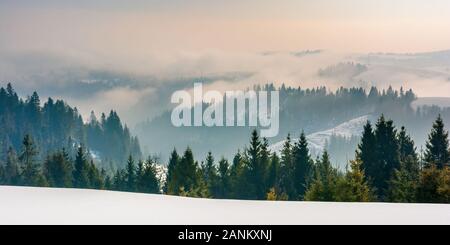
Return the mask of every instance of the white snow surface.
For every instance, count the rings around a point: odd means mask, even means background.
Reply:
[[[377,203],[332,203],[310,202],[264,201],[219,200],[190,198],[150,194],[141,194],[94,190],[43,188],[0,186],[0,224],[116,224],[158,224],[163,225],[170,224],[193,225],[201,224],[205,225],[218,224],[249,224],[253,225],[268,224],[415,224],[450,224],[450,204],[399,204]]]
[[[360,117],[350,120],[339,125],[333,128],[326,130],[317,132],[306,136],[309,146],[310,151],[314,154],[320,154],[324,150],[326,143],[333,135],[342,137],[349,138],[353,136],[360,136],[363,131],[363,127],[369,119],[370,117],[369,115],[365,115]],[[273,152],[280,153],[286,140],[282,140],[269,146],[269,149]],[[299,138],[293,138],[292,143],[298,142]]]

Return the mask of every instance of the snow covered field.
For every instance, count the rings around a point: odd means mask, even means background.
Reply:
[[[245,201],[198,199],[159,195],[140,194],[93,190],[37,188],[0,186],[0,224],[450,224],[450,205],[416,204],[349,203],[280,202],[262,201]]]

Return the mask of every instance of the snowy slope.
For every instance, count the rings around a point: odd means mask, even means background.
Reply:
[[[140,194],[93,190],[16,187],[0,186],[0,224],[450,224],[450,205],[414,204],[353,203],[283,202],[198,199],[159,195]]]
[[[332,135],[334,135],[349,138],[353,136],[360,136],[363,130],[364,125],[370,117],[369,115],[365,115],[348,121],[328,130],[317,132],[306,136],[309,144],[310,151],[315,154],[322,152],[325,146],[327,141],[329,141]],[[274,152],[280,153],[285,142],[284,140],[273,144],[268,148]],[[296,142],[300,139],[296,138],[291,140],[294,144]]]

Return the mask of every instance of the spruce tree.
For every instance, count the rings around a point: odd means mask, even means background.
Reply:
[[[175,171],[177,175],[175,178],[179,178],[179,182],[176,187],[174,194],[180,194],[180,192],[185,192],[188,196],[195,195],[194,192],[204,194],[203,189],[207,185],[202,182],[201,174],[199,170],[198,163],[194,161],[192,150],[188,147],[185,151],[181,159],[179,164],[177,164]],[[204,184],[205,186],[200,186],[200,184]],[[202,190],[200,191],[200,187]]]
[[[218,186],[216,196],[218,198],[226,198],[229,196],[229,192],[231,192],[230,184],[230,167],[228,162],[223,156],[219,162],[218,173]]]
[[[48,156],[44,163],[43,171],[46,178],[50,186],[63,188],[64,187],[72,187],[72,164],[66,151],[64,149]]]
[[[261,165],[260,167],[261,142],[258,134],[256,130],[253,130],[251,136],[250,144],[247,150],[247,176],[249,183],[247,188],[250,196],[248,197],[251,199],[256,199],[260,198],[260,193],[259,189],[264,188],[264,182],[262,174]],[[263,197],[265,196],[265,192],[263,192]]]
[[[206,184],[209,194],[214,197],[216,194],[217,190],[218,180],[217,169],[214,162],[214,157],[213,157],[211,152],[208,152],[205,163],[202,166],[203,179]]]
[[[411,137],[407,133],[405,127],[401,127],[401,129],[399,133],[398,134],[398,140],[400,157],[400,161],[403,162],[407,161],[408,158],[411,157],[417,160],[418,160],[418,157],[416,152],[416,148],[414,142]]]
[[[136,172],[136,191],[139,192],[143,192],[142,190],[144,189],[145,185],[143,178],[145,168],[144,166],[144,162],[141,160],[139,160],[137,165]]]
[[[446,130],[441,116],[439,115],[435,122],[434,121],[433,127],[427,141],[426,146],[425,159],[427,164],[431,164],[437,166],[437,168],[441,169],[448,165],[450,161],[449,142],[449,134]]]
[[[36,159],[38,152],[30,135],[27,134],[24,138],[23,143],[23,148],[21,154],[19,158],[21,165],[22,170],[21,173],[21,184],[27,186],[38,186],[39,182],[41,182],[42,178],[40,171],[39,166],[36,162]]]
[[[19,184],[20,178],[20,172],[18,164],[18,159],[12,147],[10,147],[7,152],[6,165],[5,163],[4,172],[4,184],[9,185],[15,185]]]
[[[418,185],[417,192],[417,201],[423,203],[450,203],[450,168],[446,167],[442,169],[438,169],[433,163],[432,165],[422,171]]]
[[[133,157],[130,154],[127,161],[126,170],[126,191],[133,192],[136,190],[136,169]]]
[[[293,176],[293,164],[292,147],[290,135],[289,133],[284,143],[283,148],[281,152],[280,169],[280,173],[279,190],[275,191],[281,195],[287,195],[290,201],[296,199],[295,192],[295,186]]]
[[[271,187],[268,182],[268,173],[270,165],[270,156],[271,154],[268,148],[269,144],[267,138],[263,138],[261,145],[261,148],[259,160],[255,173],[257,177],[255,178],[256,182],[256,188],[257,198],[260,200],[265,200],[266,196],[266,194],[270,188]]]
[[[376,163],[375,167],[372,171],[369,176],[373,178],[373,183],[376,188],[377,196],[383,200],[387,199],[386,198],[387,192],[389,188],[389,182],[393,176],[396,169],[400,169],[400,159],[399,144],[396,135],[396,131],[392,120],[386,120],[383,114],[377,122],[375,132],[376,145],[375,150],[375,157]]]
[[[267,180],[269,188],[274,188],[274,192],[276,188],[277,190],[278,188],[278,184],[280,172],[280,160],[277,154],[276,153],[272,153],[271,157],[269,170],[268,173],[268,180]]]
[[[147,193],[159,193],[160,191],[160,185],[159,181],[157,177],[157,173],[155,165],[156,164],[154,160],[150,157],[149,157],[143,166],[143,170],[141,180],[141,187],[140,192]]]
[[[348,171],[344,177],[338,178],[335,196],[335,200],[341,202],[368,202],[373,200],[373,194],[366,180],[363,169],[361,171],[361,162],[357,160],[350,162],[350,171]]]
[[[77,153],[75,159],[73,174],[73,186],[76,188],[88,188],[90,187],[89,178],[89,165],[87,160],[86,157],[84,148],[82,146],[78,147]]]
[[[104,184],[103,179],[99,170],[95,165],[93,161],[91,160],[89,165],[88,166],[88,175],[90,186],[90,188],[98,189],[102,189],[104,188]]]
[[[239,199],[245,199],[246,197],[247,185],[247,180],[245,174],[245,166],[244,162],[245,160],[240,151],[238,150],[236,154],[233,159],[233,164],[231,167],[230,171],[231,191],[231,197]]]
[[[180,160],[180,158],[176,150],[177,149],[174,149],[171,154],[168,165],[168,170],[166,179],[166,183],[164,189],[165,193],[171,195],[178,193],[179,188],[179,184],[177,176],[178,176],[177,172],[176,172],[178,164],[179,164]]]
[[[308,145],[306,137],[303,131],[302,132],[298,142],[295,143],[293,149],[293,165],[294,171],[293,175],[295,188],[295,196],[299,199],[297,200],[302,200],[304,195],[306,191],[307,184],[311,177],[312,177],[312,173],[313,161],[310,156],[309,153]]]
[[[338,176],[337,170],[332,167],[329,156],[327,151],[324,151],[320,160],[316,162],[315,171],[315,175],[305,194],[305,200],[310,201],[336,201],[336,194],[335,196],[337,186]]]
[[[416,202],[416,196],[418,180],[416,176],[414,176],[406,166],[407,162],[402,162],[402,168],[395,170],[394,175],[390,181],[389,186],[388,201],[392,202],[405,203],[409,203]],[[408,160],[413,160],[413,158],[409,156]]]
[[[377,157],[375,153],[376,146],[376,142],[375,135],[373,131],[371,123],[368,120],[366,124],[365,124],[363,133],[360,144],[358,146],[356,153],[356,157],[361,163],[361,168],[365,172],[369,182],[373,181],[375,180],[379,170],[376,165],[377,161]]]

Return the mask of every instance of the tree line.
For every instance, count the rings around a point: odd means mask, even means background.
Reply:
[[[246,148],[238,151],[230,161],[223,157],[217,161],[211,152],[200,162],[195,160],[193,152],[189,147],[180,155],[174,148],[167,165],[166,181],[161,184],[156,167],[157,159],[150,157],[146,160],[140,160],[130,155],[123,167],[113,172],[98,167],[85,147],[79,146],[73,158],[64,147],[48,154],[40,161],[38,149],[30,133],[23,138],[20,150],[16,153],[13,147],[9,148],[5,158],[0,166],[0,184],[11,185],[104,189],[133,192],[162,193],[181,196],[257,200],[295,200],[365,202],[372,201],[450,203],[450,162],[449,135],[440,116],[434,122],[424,150],[419,152],[404,126],[397,130],[393,122],[381,116],[374,125],[368,121],[364,128],[361,139],[357,147],[354,160],[350,161],[347,171],[342,172],[331,164],[329,153],[325,150],[318,158],[312,159],[304,131],[301,133],[298,141],[293,142],[289,134],[280,153],[270,152],[268,140],[259,136],[256,130],[252,131],[250,141]]]
[[[8,151],[7,156],[3,164],[0,164],[0,185],[7,185],[70,188],[78,188],[101,189],[136,192],[151,193],[159,193],[160,187],[155,166],[156,163],[154,159],[150,158],[146,161],[139,161],[136,167],[132,156],[130,155],[125,169],[119,170],[114,174],[108,174],[108,171],[103,168],[98,168],[86,150],[83,146],[78,147],[75,157],[72,159],[65,148],[49,154],[42,163],[37,157],[39,153],[33,140],[30,135],[26,135],[23,140],[21,151],[17,154],[12,147]]]
[[[392,202],[417,202],[450,203],[450,154],[448,133],[440,116],[436,120],[429,135],[425,151],[418,153],[415,144],[403,126],[398,131],[394,125],[393,121],[381,116],[374,126],[369,121],[364,127],[364,132],[356,150],[355,159],[349,162],[348,171],[342,172],[331,165],[329,152],[325,151],[318,158],[312,159],[308,147],[308,143],[303,132],[297,142],[292,142],[289,134],[279,155],[269,151],[267,139],[259,137],[256,130],[252,132],[249,146],[243,151],[238,151],[231,163],[223,157],[217,163],[210,152],[202,163],[195,161],[191,149],[187,148],[181,156],[173,149],[168,166],[167,180],[164,189],[165,194],[199,197],[228,198],[260,200],[291,200],[361,202],[375,201]]]
[[[5,87],[0,87],[0,157],[4,158],[10,148],[16,151],[21,150],[24,135],[28,134],[33,137],[34,144],[38,151],[38,160],[45,160],[46,154],[54,150],[64,148],[70,156],[75,157],[78,145],[84,145],[91,153],[95,152],[102,166],[109,169],[113,169],[125,162],[128,155],[138,158],[142,156],[139,142],[137,137],[132,136],[127,126],[123,125],[115,110],[107,114],[102,113],[99,119],[92,113],[90,118],[86,124],[77,109],[70,107],[63,101],[50,98],[41,105],[41,100],[37,92],[23,99],[19,97],[10,83]]]

